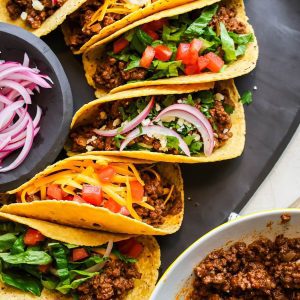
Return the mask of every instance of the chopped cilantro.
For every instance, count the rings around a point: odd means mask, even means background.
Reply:
[[[253,101],[252,93],[251,91],[247,91],[243,93],[239,101],[243,104],[247,104],[248,105],[252,103]]]
[[[179,141],[176,137],[170,136],[165,137],[167,138],[167,147],[170,148],[178,150],[179,145]]]
[[[224,110],[227,112],[225,113],[232,114],[234,110],[234,107],[230,105],[226,104],[224,104]]]

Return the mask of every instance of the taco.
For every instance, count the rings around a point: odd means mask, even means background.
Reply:
[[[243,106],[239,101],[240,97],[232,79],[213,83],[208,83],[199,85],[152,87],[110,94],[86,104],[75,114],[71,126],[72,127],[66,147],[69,155],[90,151],[101,151],[105,154],[141,158],[156,161],[187,163],[197,163],[218,161],[233,158],[242,154],[245,141],[245,119]]]
[[[153,237],[132,237],[125,235],[111,234],[73,228],[42,221],[0,213],[0,258],[1,264],[0,299],[14,299],[18,300],[41,299],[47,300],[64,299],[76,299],[80,300],[93,299],[148,299],[155,285],[158,275],[158,269],[160,265],[160,251],[159,246]]]
[[[157,0],[78,0],[0,0],[0,21],[19,26],[30,31],[39,37],[49,33],[65,21],[68,15],[72,15],[67,20],[63,27],[67,43],[71,46],[73,50],[80,50],[80,53],[91,44],[111,34],[133,22],[157,12],[177,6],[195,0]]]
[[[163,11],[138,21],[120,30],[114,34],[90,47],[82,57],[88,83],[96,89],[96,97],[108,92],[113,93],[129,89],[153,85],[161,85],[188,84],[217,81],[233,78],[250,72],[255,66],[258,56],[258,48],[255,36],[252,28],[245,13],[244,5],[242,0],[224,0],[217,3],[213,1],[197,1],[175,8]]]
[[[116,157],[102,156],[97,153],[88,153],[83,155],[73,156],[48,167],[29,181],[15,190],[7,193],[16,195],[15,199],[17,203],[3,206],[1,211],[13,214],[45,220],[72,226],[114,232],[132,234],[163,235],[173,233],[180,228],[183,216],[183,182],[178,165],[162,163],[156,164],[146,164],[142,161],[134,159],[124,159]]]
[[[151,0],[100,0],[88,0],[73,13],[67,17],[66,21],[62,24],[62,28],[66,43],[76,55],[83,52],[91,45],[138,20],[146,17],[159,11],[182,5],[182,4],[194,1],[195,0],[157,0],[159,1]]]

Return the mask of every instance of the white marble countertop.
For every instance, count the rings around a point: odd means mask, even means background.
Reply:
[[[283,208],[287,207],[300,197],[300,126],[299,126],[292,139],[272,170],[258,189],[240,213],[241,214],[246,214],[256,212],[261,210],[265,210],[277,208]]]

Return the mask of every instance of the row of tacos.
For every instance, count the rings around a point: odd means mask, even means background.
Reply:
[[[178,231],[182,223],[184,212],[184,194],[183,181],[178,163],[201,163],[230,159],[241,155],[245,141],[245,117],[239,94],[232,78],[248,73],[254,68],[258,57],[258,48],[253,29],[249,23],[242,0],[141,0],[2,0],[0,4],[0,20],[26,28],[38,36],[46,35],[61,24],[65,41],[74,54],[83,54],[83,63],[88,83],[95,88],[97,99],[86,104],[75,113],[65,148],[69,157],[50,166],[16,189],[9,191],[2,200],[0,231],[1,282],[0,299],[95,299],[100,290],[105,299],[148,299],[157,280],[160,263],[160,248],[152,235],[166,235]]]

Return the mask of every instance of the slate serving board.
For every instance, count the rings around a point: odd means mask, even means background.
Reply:
[[[188,246],[207,231],[224,222],[232,211],[238,212],[245,205],[274,165],[285,148],[300,122],[300,9],[299,0],[284,1],[280,0],[245,0],[247,13],[254,28],[259,42],[260,52],[259,62],[255,71],[248,75],[236,80],[239,91],[252,90],[254,95],[254,103],[246,108],[247,133],[245,151],[241,157],[233,160],[210,164],[194,165],[181,165],[185,182],[186,205],[184,222],[180,231],[174,235],[158,238],[162,251],[162,273],[173,260]],[[93,92],[86,83],[79,57],[74,57],[65,45],[60,31],[57,30],[44,39],[58,57],[64,67],[70,82],[74,98],[74,109],[78,109],[81,105],[95,98]],[[256,86],[257,90],[252,89]]]

